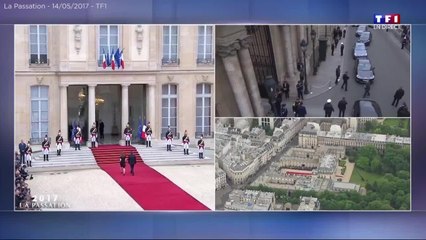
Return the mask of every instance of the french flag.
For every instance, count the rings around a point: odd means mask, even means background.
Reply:
[[[111,56],[112,57],[111,62],[111,66],[112,70],[115,70],[115,60],[114,53],[112,53]]]
[[[106,69],[107,66],[105,54],[103,51],[102,58],[103,56],[102,63],[103,69]]]
[[[123,70],[124,68],[124,61],[123,54],[124,48],[121,52],[120,57],[120,64],[122,68]]]

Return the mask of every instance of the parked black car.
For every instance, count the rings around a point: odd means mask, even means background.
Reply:
[[[353,106],[353,111],[352,116],[355,117],[382,117],[382,114],[381,109],[379,105],[376,101],[368,99],[362,99],[355,101],[355,102]]]
[[[360,43],[356,42],[353,48],[353,59],[356,59],[362,57],[367,57],[368,55],[367,50],[365,46],[365,44],[358,42]]]
[[[361,34],[359,38],[358,38],[357,42],[363,43],[366,45],[364,46],[369,46],[371,42],[372,38],[372,33],[367,31],[362,33]]]
[[[369,80],[371,84],[372,84],[375,78],[374,69],[375,69],[368,58],[358,58],[357,60],[356,58],[355,71],[354,70],[355,74],[356,74],[355,79],[358,83],[366,84]]]
[[[365,25],[359,25],[356,31],[355,36],[358,37],[362,34],[362,32],[368,31],[367,30],[367,26]]]

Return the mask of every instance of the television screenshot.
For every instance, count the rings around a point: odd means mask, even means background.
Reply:
[[[422,107],[426,56],[426,18],[422,11],[426,4],[419,0],[406,1],[330,0],[323,1],[257,0],[214,0],[202,1],[188,0],[62,1],[4,1],[0,2],[0,51],[4,60],[0,67],[1,156],[0,179],[0,239],[90,238],[227,239],[241,238],[250,239],[318,239],[424,238],[426,215],[425,169],[423,140],[426,136],[423,126],[426,116]]]

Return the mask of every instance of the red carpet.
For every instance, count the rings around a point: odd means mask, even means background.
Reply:
[[[187,193],[164,176],[143,163],[142,159],[135,148],[131,146],[107,145],[101,145],[97,148],[91,149],[99,166],[107,173],[145,210],[210,210],[193,197]],[[123,152],[127,155],[132,151],[136,156],[137,162],[135,166],[135,176],[130,175],[130,166],[126,160],[126,175],[122,176],[119,161],[119,155]]]

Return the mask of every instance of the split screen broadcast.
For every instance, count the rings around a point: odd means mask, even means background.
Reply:
[[[15,127],[15,210],[20,211],[295,211],[365,210],[396,211],[411,210],[411,40],[410,24],[388,29],[375,25],[109,25],[15,25]]]

